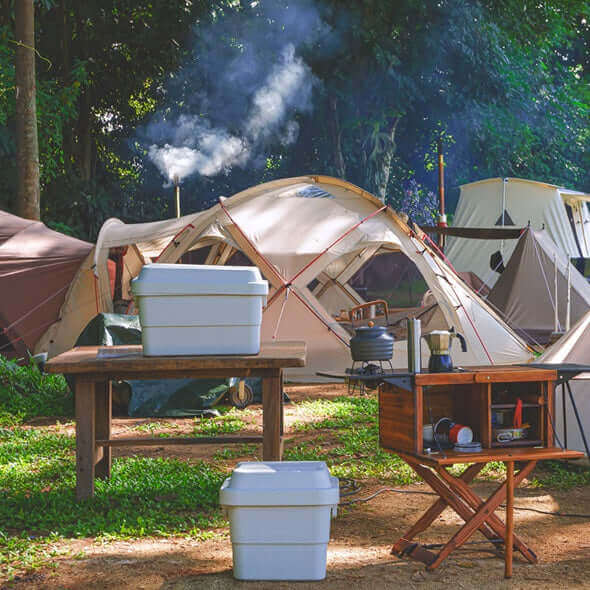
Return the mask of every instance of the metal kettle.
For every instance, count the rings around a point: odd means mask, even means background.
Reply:
[[[467,351],[466,339],[452,328],[448,331],[444,330],[437,330],[421,336],[425,339],[430,351],[429,372],[448,372],[453,370],[452,360],[450,354],[450,349],[453,338],[458,338],[461,344],[461,348],[463,352]]]

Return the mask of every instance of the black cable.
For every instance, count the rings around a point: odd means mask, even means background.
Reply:
[[[362,498],[358,498],[339,503],[344,506],[359,503],[363,503],[373,499],[384,492],[388,492],[412,495],[422,495],[439,496],[434,492],[410,490],[404,490],[396,488],[385,487],[378,490],[369,496]],[[579,518],[586,518],[590,519],[590,514],[570,513],[566,513],[555,511],[547,511],[535,508],[514,506],[514,510],[527,511],[553,516]],[[354,484],[356,491],[340,494],[345,496],[353,495],[360,490],[360,486],[353,480],[344,480]],[[505,504],[501,504],[500,506],[505,508]]]

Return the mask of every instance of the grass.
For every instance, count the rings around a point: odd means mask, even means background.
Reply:
[[[14,426],[34,417],[43,416],[73,416],[73,397],[62,375],[48,375],[41,373],[34,363],[20,367],[16,362],[10,361],[0,354],[0,426]]]
[[[17,427],[0,430],[0,570],[10,574],[23,569],[29,570],[47,564],[53,557],[51,546],[55,541],[70,538],[91,537],[106,540],[152,536],[182,536],[201,539],[212,535],[211,529],[226,525],[217,506],[219,488],[226,475],[219,467],[202,462],[194,464],[171,458],[128,457],[114,460],[111,479],[104,481],[96,480],[96,496],[89,501],[75,502],[75,486],[74,439],[70,436]]]
[[[247,427],[247,423],[242,419],[252,415],[251,410],[237,410],[235,407],[228,410],[220,409],[225,412],[221,416],[210,418],[195,418],[195,424],[193,432],[195,436],[212,436],[224,434],[229,434],[242,431]]]

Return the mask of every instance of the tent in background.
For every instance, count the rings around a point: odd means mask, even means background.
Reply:
[[[535,362],[552,364],[571,363],[590,365],[590,312],[587,312],[571,330],[545,351]],[[564,392],[560,391],[556,398],[556,414],[555,419],[557,434],[561,442],[569,448],[585,452],[583,441],[571,404],[566,399],[566,428],[564,428],[561,394]],[[582,423],[587,441],[590,443],[590,373],[583,373],[570,381],[570,385]]]
[[[534,231],[528,227],[521,236],[503,272],[486,299],[496,308],[502,312],[503,317],[511,327],[542,344],[547,344],[554,329],[555,307],[555,292],[554,287],[555,265],[557,261],[557,281],[558,329],[563,330],[565,325],[567,301],[567,278],[569,266],[571,285],[571,325],[577,322],[590,308],[590,286],[586,280],[570,262],[568,256],[557,248],[545,231]]]
[[[540,182],[514,178],[492,178],[460,186],[460,199],[453,220],[453,226],[470,228],[515,227],[525,227],[529,224],[535,230],[545,230],[558,249],[570,258],[590,258],[590,216],[586,203],[590,199],[590,195]],[[506,264],[516,246],[517,240],[485,240],[469,241],[465,238],[449,237],[446,254],[457,271],[473,271],[491,288],[498,278],[498,274],[490,269],[490,256],[499,249]]]
[[[84,262],[91,263],[91,244],[51,230],[41,222],[23,219],[0,210],[0,353],[10,357],[26,357],[26,351],[34,351],[39,341],[64,314],[64,303],[68,300],[70,287]],[[79,300],[75,305],[81,305]]]
[[[137,274],[145,261],[178,262],[186,252],[202,250],[206,264],[226,264],[239,251],[257,265],[270,283],[269,301],[263,316],[262,339],[306,340],[308,350],[308,367],[288,372],[288,378],[305,381],[315,380],[318,369],[343,370],[350,365],[349,334],[333,316],[342,307],[349,308],[364,300],[348,281],[365,261],[381,253],[399,252],[410,260],[426,283],[438,308],[433,327],[453,327],[466,336],[468,352],[463,354],[458,346],[452,350],[456,363],[464,365],[523,362],[531,358],[531,350],[426,244],[421,237],[375,197],[345,181],[323,176],[304,176],[279,180],[252,187],[203,212],[160,222],[129,225],[113,218],[105,222],[98,237],[95,258],[101,312],[113,310],[106,264],[111,247],[129,246],[125,258],[124,292],[128,291],[130,278]],[[407,366],[405,341],[395,343],[394,365],[398,367]],[[424,344],[423,359],[428,363],[428,350]]]

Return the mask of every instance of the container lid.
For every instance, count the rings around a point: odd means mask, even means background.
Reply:
[[[266,296],[268,292],[268,282],[262,278],[258,267],[243,266],[195,265],[154,263],[144,265],[139,275],[131,281],[132,294],[141,296],[146,295],[156,296],[161,295],[255,295]]]
[[[339,488],[338,479],[331,476],[325,463],[320,461],[286,461],[284,462],[240,462],[234,470],[231,477],[225,481],[220,492],[220,504],[225,505],[248,506],[281,505],[336,505],[339,500]]]

